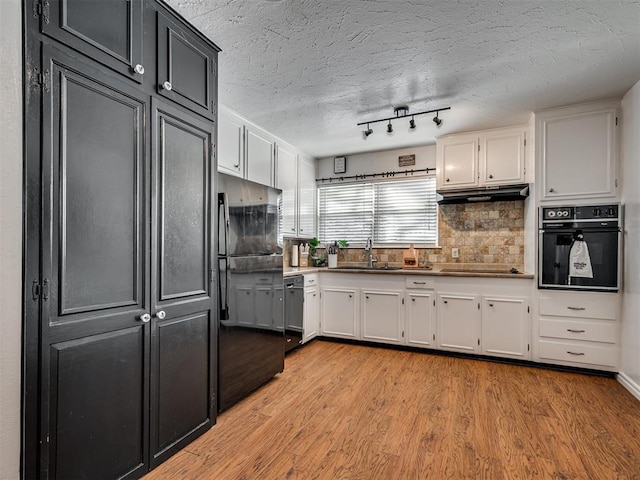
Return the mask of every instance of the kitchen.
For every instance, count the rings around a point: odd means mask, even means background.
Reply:
[[[579,201],[571,200],[570,204],[580,203],[584,205],[603,205],[620,201],[625,207],[625,233],[624,246],[625,250],[624,259],[624,277],[622,282],[620,315],[616,318],[619,323],[619,342],[620,353],[619,362],[614,365],[616,371],[626,375],[618,377],[621,383],[627,378],[627,383],[625,387],[637,393],[638,373],[640,363],[637,356],[638,349],[638,328],[637,319],[633,312],[637,311],[637,255],[631,247],[637,239],[637,191],[637,181],[638,149],[629,132],[637,131],[638,97],[638,86],[632,87],[634,82],[626,84],[626,89],[622,89],[619,85],[615,95],[607,94],[592,98],[587,97],[583,99],[596,100],[607,98],[615,98],[622,99],[620,110],[622,122],[619,128],[620,141],[616,145],[616,151],[615,162],[605,168],[604,172],[613,172],[617,174],[608,177],[597,175],[589,176],[596,180],[603,180],[609,191],[601,192],[595,201],[584,197]],[[360,138],[360,129],[355,127],[356,122],[390,116],[389,105],[394,104],[394,99],[390,99],[383,107],[369,111],[364,111],[356,115],[350,114],[348,121],[349,129],[344,128],[345,132],[344,137],[336,138],[334,142],[323,142],[327,145],[331,144],[332,152],[324,151],[320,148],[313,150],[316,157],[320,159],[318,163],[317,176],[314,168],[313,174],[307,166],[311,162],[307,156],[298,154],[296,149],[292,149],[282,142],[275,145],[277,149],[281,144],[289,154],[289,160],[298,162],[298,172],[306,174],[308,178],[314,178],[332,177],[341,175],[372,174],[401,169],[398,165],[398,156],[416,155],[416,168],[434,168],[438,156],[436,151],[438,143],[432,143],[424,148],[423,140],[411,133],[406,134],[415,136],[410,142],[417,142],[412,145],[405,141],[406,146],[401,152],[395,151],[382,154],[383,150],[394,148],[394,144],[389,142],[402,141],[404,136],[400,129],[399,123],[393,123],[397,133],[391,140],[383,132],[383,127],[374,128],[375,132],[365,141]],[[18,237],[8,244],[13,245],[12,254],[3,257],[3,280],[7,282],[7,289],[3,288],[3,295],[7,295],[7,307],[10,312],[2,324],[3,331],[3,340],[12,344],[5,347],[3,342],[3,355],[7,355],[7,363],[3,362],[3,391],[5,391],[5,385],[12,386],[7,389],[12,400],[8,401],[6,411],[4,400],[3,404],[3,426],[8,425],[3,431],[13,433],[7,443],[7,449],[3,440],[2,450],[3,455],[1,464],[9,466],[7,477],[11,478],[15,469],[17,458],[16,448],[20,447],[15,435],[16,427],[20,425],[16,418],[16,406],[20,402],[15,398],[19,396],[19,372],[16,377],[16,360],[19,366],[20,358],[19,346],[20,342],[21,309],[20,304],[16,305],[16,299],[20,297],[20,287],[17,293],[10,294],[11,290],[10,285],[16,283],[15,279],[21,277],[19,261],[16,267],[14,258],[20,258],[21,242],[19,233],[21,224],[20,205],[21,192],[15,192],[16,188],[20,183],[20,169],[12,162],[7,172],[9,180],[3,179],[14,194],[11,198],[18,198],[18,205],[14,207],[7,221],[13,221],[8,225],[18,225],[13,231],[17,232]],[[538,205],[564,205],[557,199],[545,198],[547,188],[542,189],[545,180],[536,182],[535,179],[545,179],[540,176],[543,172],[538,160],[540,159],[538,142],[540,138],[539,132],[541,127],[538,123],[545,115],[539,112],[548,111],[548,107],[557,107],[568,103],[577,104],[584,102],[567,102],[563,100],[562,94],[559,98],[555,98],[552,103],[548,103],[544,108],[531,108],[523,109],[526,113],[525,118],[520,117],[517,122],[501,123],[495,120],[493,125],[489,127],[506,127],[514,125],[526,125],[529,141],[526,146],[528,150],[525,154],[525,158],[531,160],[535,158],[537,160],[527,168],[526,175],[528,175],[527,181],[532,187],[528,199],[524,201],[524,208],[521,217],[523,221],[521,237],[524,245],[514,245],[522,248],[515,249],[513,255],[521,255],[522,260],[517,262],[519,267],[527,274],[535,275],[537,271],[536,254],[537,231],[538,225]],[[344,142],[347,136],[357,137],[359,143],[367,142],[367,148],[380,152],[374,155],[379,158],[383,157],[376,166],[364,165],[365,160],[359,161],[357,151],[350,152]],[[15,127],[4,132],[7,142],[3,136],[3,143],[8,154],[7,157],[3,156],[3,173],[5,169],[5,158],[17,158],[21,158],[21,146],[15,147],[15,139],[21,137],[20,132],[16,133]],[[545,314],[537,310],[540,304],[536,296],[541,294],[532,279],[520,279],[516,281],[529,280],[530,292],[524,296],[529,298],[530,306],[532,310],[530,318],[535,321],[539,320]],[[454,130],[451,130],[447,133],[485,132],[486,128],[481,128],[477,119],[475,124],[458,117]],[[277,176],[274,165],[270,164],[267,169],[263,164],[258,166],[260,170],[252,172],[250,168],[256,168],[250,165],[247,175],[266,175],[267,179],[266,183],[274,183]],[[444,249],[437,253],[431,253],[435,258],[426,258],[427,263],[458,263],[452,258],[454,253]],[[456,110],[456,105],[448,99],[443,99],[442,103],[434,101],[428,104],[434,103],[438,106],[452,103],[452,112],[442,112],[440,116],[443,120],[444,127],[453,123],[456,118],[453,116]],[[274,143],[269,137],[263,133],[264,129],[251,130],[256,134],[253,138],[258,149],[263,145],[266,136],[270,144]],[[376,250],[375,253],[383,262],[391,259],[391,263],[400,261],[396,251],[384,253]],[[346,166],[347,170],[343,173],[335,173],[335,157],[346,156]],[[440,137],[440,132],[445,133],[445,130],[437,131],[434,126],[428,127],[419,124],[420,117],[416,117],[418,122],[418,132],[428,130],[429,135]],[[356,252],[353,248],[347,251],[353,256],[352,263],[365,263],[364,251]],[[247,123],[243,125],[246,132],[248,125],[254,121],[267,128],[271,122],[252,117],[247,113]],[[271,160],[286,158],[287,152],[278,152],[272,155],[271,150],[267,147],[266,152]],[[379,278],[384,275],[393,275],[386,272],[384,273],[371,273],[371,282],[380,282]],[[637,62],[623,62],[626,68],[636,68],[635,77],[637,82]],[[301,225],[298,218],[298,225],[293,227],[299,229],[301,234],[306,234],[305,225]],[[326,275],[336,275],[352,277],[360,274],[356,273],[344,274],[336,272]],[[9,373],[5,376],[4,365],[13,365],[13,370],[8,369]],[[530,355],[536,355],[537,342],[532,342],[533,353]],[[21,79],[19,64],[14,71],[18,73],[15,78]],[[432,280],[441,281],[443,277],[437,276],[429,276]],[[502,245],[486,245],[487,249],[486,255],[490,255],[489,248]],[[326,272],[320,272],[318,276],[321,283]],[[20,97],[20,89],[16,87],[15,99]],[[309,195],[301,194],[301,200],[309,200]],[[402,287],[391,288],[406,293],[406,289]],[[596,109],[592,103],[589,108],[591,112],[598,110],[600,106]],[[242,106],[229,102],[230,106],[239,109]],[[299,147],[305,150],[309,149],[307,145],[300,143]],[[15,265],[11,270],[5,270],[5,265]],[[356,288],[364,290],[372,287],[364,285]],[[7,83],[11,85],[16,85],[20,82],[15,80]],[[290,138],[276,130],[273,131],[285,138]],[[14,116],[15,123],[20,123],[19,116]],[[4,412],[14,412],[13,416],[8,414],[6,420]],[[579,114],[581,112],[564,110],[568,113]],[[9,59],[19,62],[19,59],[14,56]],[[304,235],[297,236],[293,238],[309,238]],[[617,179],[620,184],[616,186],[612,183]],[[11,32],[12,30],[3,28],[3,32]],[[536,112],[535,117],[530,116],[532,111]],[[211,35],[214,41],[218,40],[215,35]],[[244,111],[250,112],[249,108],[243,107]],[[383,255],[388,255],[387,260],[383,260]],[[220,162],[222,163],[222,152],[220,152]],[[528,333],[532,339],[533,330]],[[300,128],[291,130],[298,133]],[[464,256],[466,253],[462,251],[458,252]],[[505,263],[511,264],[516,262],[506,261]],[[501,255],[499,251],[492,255]],[[438,254],[443,256],[446,258],[438,258]],[[7,329],[8,334],[4,336],[5,329]],[[465,110],[458,106],[458,111]],[[426,119],[427,123],[431,124],[430,119]],[[540,169],[535,174],[533,169]],[[414,109],[412,104],[412,112],[420,109]],[[341,286],[338,288],[355,288]],[[9,108],[12,104],[7,100]],[[14,145],[14,150],[11,149],[10,145]],[[380,247],[374,243],[374,248]],[[14,263],[4,263],[10,260]],[[5,378],[10,379],[5,384]],[[3,18],[12,18],[3,15]],[[6,184],[3,183],[3,192]],[[457,247],[451,244],[452,249]],[[220,77],[224,76],[223,70]],[[262,142],[257,137],[262,137]],[[302,352],[308,347],[303,347]],[[554,188],[550,185],[544,185],[549,187]],[[581,167],[577,165],[576,170]],[[291,140],[296,145],[298,143]],[[341,259],[344,264],[345,259]],[[477,291],[476,295],[481,294]],[[6,8],[4,4],[2,9]],[[499,64],[494,66],[498,68]],[[3,97],[3,106],[5,101]],[[424,155],[420,152],[426,152]],[[563,54],[561,51],[561,59]],[[400,150],[399,146],[396,150]],[[16,221],[16,213],[18,218]],[[393,282],[397,280],[389,280]],[[18,350],[16,355],[16,347]],[[7,455],[5,463],[5,455]]]

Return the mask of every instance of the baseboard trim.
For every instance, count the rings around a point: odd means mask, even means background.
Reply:
[[[366,346],[371,347],[407,351],[419,353],[464,358],[487,361],[495,363],[501,363],[524,366],[570,373],[576,373],[611,378],[615,378],[617,373],[612,371],[560,365],[549,363],[542,363],[529,360],[522,360],[513,358],[499,357],[444,350],[439,350],[403,345],[388,344],[344,338],[335,337],[317,336],[317,340]]]
[[[622,372],[617,374],[617,378],[618,382],[622,384],[627,390],[639,400],[640,400],[640,385],[633,381],[629,376]]]

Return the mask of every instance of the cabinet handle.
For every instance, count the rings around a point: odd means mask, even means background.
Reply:
[[[240,164],[239,162],[238,164],[234,164],[233,167],[235,168],[239,168]]]
[[[418,285],[423,285],[427,283],[425,282],[418,282],[414,281],[413,284]]]
[[[412,301],[415,302],[416,301],[415,298],[412,298]]]
[[[300,232],[303,232],[305,230],[301,229],[300,228]]]
[[[443,303],[446,304],[449,302],[446,300],[444,300]]]
[[[165,81],[161,86],[161,88],[166,89],[164,90],[171,91],[172,89],[172,85],[169,81]]]
[[[144,323],[148,323],[151,319],[151,316],[147,313],[138,316],[138,320]]]
[[[287,287],[285,288],[289,289],[293,289],[294,287],[294,285],[287,285]]]
[[[450,182],[450,179],[448,178],[447,177],[446,182]]]
[[[314,292],[313,297],[316,297],[316,294]]]
[[[163,319],[167,316],[166,315],[165,311],[161,311],[163,310],[159,311],[154,315],[157,317],[157,318],[162,320]]]
[[[493,303],[489,303],[489,306],[492,307],[495,305]]]
[[[369,297],[370,296],[366,295],[366,299],[369,299]]]
[[[493,175],[490,174],[489,177],[489,179],[493,179]]]
[[[567,329],[568,332],[577,333],[584,333],[585,331],[585,330],[569,329]]]
[[[583,311],[587,308],[583,307],[576,307],[568,306],[567,308],[571,310],[579,311]]]
[[[290,230],[295,232],[295,228],[293,228]]]
[[[586,354],[582,352],[577,352],[567,351],[568,354],[578,356],[582,356]]]
[[[550,188],[549,191],[551,193],[553,193],[555,191],[554,188]]]
[[[315,280],[308,280],[308,283],[315,283]]]
[[[349,298],[352,298],[352,294],[349,294]]]
[[[145,69],[144,68],[141,64],[136,64],[134,68],[135,73],[137,73],[141,75],[144,74]]]

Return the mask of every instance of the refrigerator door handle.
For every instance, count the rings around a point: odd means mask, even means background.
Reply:
[[[224,249],[221,253],[219,250],[219,255],[223,256],[227,256],[229,253],[229,229],[230,225],[229,214],[229,209],[228,200],[226,192],[219,192],[218,195],[218,222],[219,228],[224,228]],[[221,212],[223,217],[221,221],[221,219]]]
[[[229,286],[230,282],[229,261],[228,257],[219,257],[219,262],[221,265],[224,261],[224,268],[218,268],[218,277],[219,293],[219,297],[223,303],[221,304],[220,309],[220,320],[230,320],[229,303]],[[224,290],[224,296],[222,291],[223,287],[223,283],[221,277],[223,269],[225,273]]]

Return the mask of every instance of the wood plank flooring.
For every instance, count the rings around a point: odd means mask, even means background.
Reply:
[[[640,479],[640,403],[614,379],[467,359],[321,341],[315,341],[288,355],[284,373],[220,416],[216,426],[143,479],[229,479],[377,479]]]

